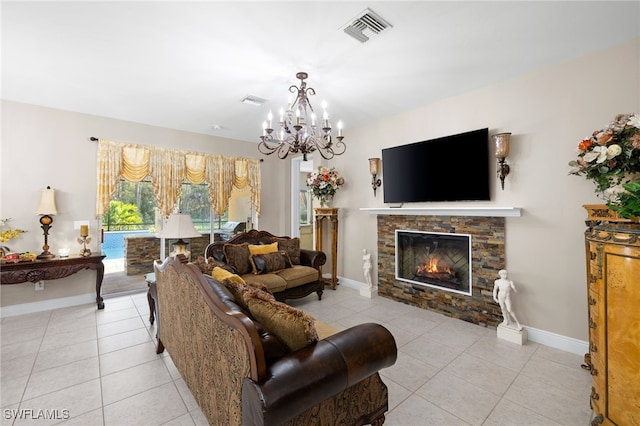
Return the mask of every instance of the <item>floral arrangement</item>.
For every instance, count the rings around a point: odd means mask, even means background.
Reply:
[[[0,231],[0,241],[1,243],[5,243],[10,240],[19,237],[21,233],[26,232],[25,230],[19,229],[8,229]],[[5,226],[8,221],[10,221],[10,219],[0,219],[0,226]]]
[[[568,164],[574,168],[569,174],[580,176],[584,176],[596,184],[596,192],[600,192],[607,201],[607,206],[627,219],[640,219],[640,114],[620,114],[607,126],[594,132],[592,136],[581,141],[578,146],[578,159],[572,161]]]
[[[339,188],[344,185],[345,181],[334,168],[328,168],[324,166],[320,166],[316,171],[307,174],[307,178],[306,182],[311,191],[314,196],[319,199],[321,206],[325,206],[333,197]]]
[[[595,183],[597,192],[605,193],[608,189],[613,196],[622,191],[621,185],[633,179],[635,174],[640,173],[640,114],[620,114],[615,117],[614,121],[602,129],[596,131],[589,137],[581,141],[578,146],[578,159],[572,161],[568,164],[574,168],[569,174],[580,176],[584,176]]]

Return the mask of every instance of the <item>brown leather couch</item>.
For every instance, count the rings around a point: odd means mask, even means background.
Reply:
[[[292,239],[286,236],[282,237],[277,237],[266,231],[260,231],[253,229],[249,231],[237,234],[232,238],[226,241],[220,241],[209,244],[205,250],[204,256],[207,260],[212,258],[217,262],[222,262],[226,268],[240,275],[248,283],[258,283],[267,287],[277,300],[295,299],[305,297],[315,291],[321,300],[324,287],[324,282],[321,276],[321,267],[326,263],[326,256],[324,252],[299,248],[299,238]],[[286,246],[291,255],[292,267],[272,272],[257,274],[250,270],[250,266],[243,268],[240,262],[229,259],[227,255],[228,250],[227,245],[238,247],[244,244],[255,245],[267,245],[278,241],[278,246]],[[297,243],[297,250],[293,248],[292,243]],[[247,258],[243,263],[250,262]]]
[[[224,284],[202,273],[195,265],[182,263],[179,259],[167,258],[163,263],[154,265],[162,334],[158,336],[159,347],[165,347],[210,424],[215,425],[358,425],[365,424],[382,425],[388,408],[388,392],[378,373],[380,369],[392,366],[398,357],[394,338],[385,327],[373,323],[361,324],[325,337],[316,339],[295,350],[287,347],[274,331],[268,329],[250,315],[235,299],[226,280]],[[301,311],[277,301],[268,295],[276,309]],[[253,288],[247,292],[269,294]]]

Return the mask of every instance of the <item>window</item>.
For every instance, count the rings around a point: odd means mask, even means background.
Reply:
[[[307,225],[311,224],[311,217],[310,213],[311,199],[310,191],[306,189],[301,189],[299,193],[299,204],[300,208],[299,211],[300,215],[300,219],[299,224],[302,225]]]
[[[186,182],[182,186],[180,196],[178,202],[178,211],[190,214],[192,222],[197,230],[202,233],[210,233],[211,229],[211,208],[209,200],[208,185],[204,184],[197,185]]]
[[[101,218],[104,231],[155,230],[156,219],[155,221],[157,203],[153,192],[153,188],[150,180],[144,180],[140,182],[132,182],[121,179],[116,193],[109,205],[109,212]]]

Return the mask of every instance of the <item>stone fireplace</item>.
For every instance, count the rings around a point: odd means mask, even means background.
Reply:
[[[395,258],[396,276],[397,280],[466,295],[472,295],[471,254],[471,236],[467,234],[439,233],[408,230],[396,230]]]
[[[418,214],[405,215],[393,213],[394,214],[377,214],[378,252],[378,294],[396,301],[431,310],[476,324],[495,327],[503,320],[499,306],[492,298],[493,286],[499,270],[505,268],[505,217],[497,216],[457,216]],[[396,270],[396,232],[419,235],[429,233],[437,237],[429,242],[419,239],[411,243],[409,249],[410,255],[401,253],[400,258],[408,264],[413,262],[413,258],[428,258],[434,254],[443,254],[449,258],[465,257],[468,262],[467,269],[455,263],[455,259],[445,260],[453,263],[455,279],[440,273],[441,285],[435,285],[433,279],[426,281],[413,271],[415,276],[408,278]],[[468,254],[457,246],[468,246]],[[433,272],[431,278],[440,275]],[[407,269],[411,270],[418,265],[413,265]]]

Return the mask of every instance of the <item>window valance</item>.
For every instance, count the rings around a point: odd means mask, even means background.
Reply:
[[[256,215],[260,215],[260,188],[261,182],[259,160],[235,157],[172,150],[164,148],[122,143],[98,139],[96,216],[107,214],[109,203],[117,191],[120,177],[133,182],[138,182],[150,175],[160,213],[165,217],[169,216],[179,196],[184,179],[194,184],[206,183],[209,188],[209,198],[215,213],[220,216],[226,211],[232,188],[242,189],[250,186],[251,202],[255,209]]]

